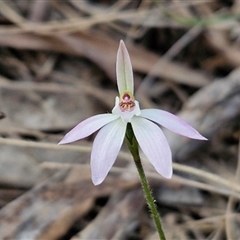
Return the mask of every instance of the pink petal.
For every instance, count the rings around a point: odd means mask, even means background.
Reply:
[[[133,74],[132,67],[129,54],[128,53],[127,49],[123,41],[121,40],[117,54],[116,69],[117,79],[117,83],[120,96],[123,92],[128,91],[133,94]]]
[[[181,135],[185,136],[189,138],[201,140],[208,140],[204,137],[197,131],[183,120],[175,115],[165,111],[156,109],[143,109],[145,110],[141,110],[141,114],[140,116],[148,119],[157,123],[174,132]]]
[[[155,167],[156,171],[164,177],[169,179],[172,175],[172,160],[171,151],[168,143],[161,129],[157,125],[146,119],[139,117],[134,117],[131,122],[134,133],[139,144],[143,152],[154,167]]]
[[[93,180],[94,185],[98,185],[103,182],[116,159],[122,145],[125,136],[126,128],[126,124],[120,119],[115,120],[109,123],[101,129],[94,140],[92,149],[91,158],[92,182]]]
[[[63,139],[58,143],[60,144],[64,144],[76,141],[84,138],[90,135],[108,123],[118,118],[118,116],[111,114],[100,114],[91,117],[81,122],[65,135]]]

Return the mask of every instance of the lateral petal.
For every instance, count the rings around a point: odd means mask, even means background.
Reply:
[[[108,123],[115,120],[115,119],[119,118],[118,116],[111,114],[101,114],[90,117],[81,122],[66,134],[63,139],[58,143],[60,144],[64,144],[76,141],[84,138],[90,135]]]
[[[123,92],[127,91],[131,93],[133,96],[133,90],[134,86],[133,79],[133,74],[131,62],[129,54],[125,45],[123,41],[121,39],[117,54],[116,69],[117,79],[117,83],[120,96]]]
[[[110,169],[114,163],[116,159],[122,145],[125,136],[126,128],[127,123],[123,122],[120,118],[109,123],[102,128],[98,133],[93,143],[91,155],[91,162],[92,180],[94,185],[98,185],[102,183],[106,177]]]
[[[141,114],[140,117],[146,118],[157,123],[174,132],[181,135],[185,136],[189,138],[201,140],[208,140],[204,137],[196,130],[183,120],[175,115],[170,113],[166,111],[155,109],[143,109],[145,110],[141,110]]]
[[[171,151],[168,142],[159,126],[144,118],[138,117],[133,117],[132,122],[131,120],[133,130],[137,140],[143,152],[154,167],[159,174],[166,178],[171,178],[172,174],[172,160]]]

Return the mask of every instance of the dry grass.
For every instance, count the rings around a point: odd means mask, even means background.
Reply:
[[[168,239],[184,240],[193,239],[199,240],[206,239],[239,239],[240,159],[240,69],[240,26],[239,22],[240,6],[239,1],[163,1],[156,0],[120,1],[101,0],[97,1],[75,1],[9,0],[0,2],[0,207],[0,239],[73,239],[157,239],[155,230],[139,187],[138,177],[129,153],[124,146],[115,164],[105,182],[98,187],[92,185],[89,165],[92,137],[71,145],[58,146],[57,143],[68,130],[80,121],[92,115],[103,112],[110,112],[117,92],[115,74],[115,63],[116,53],[120,39],[124,40],[129,50],[134,70],[136,94],[142,108],[151,107],[163,109],[178,114],[210,140],[206,143],[188,140],[166,132],[173,155],[174,177],[170,180],[165,180],[154,171],[146,159],[143,159],[146,172],[152,186]]]

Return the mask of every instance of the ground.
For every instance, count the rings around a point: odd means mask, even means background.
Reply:
[[[157,204],[167,239],[185,240],[192,239],[200,240],[204,239],[233,240],[240,238],[239,224],[240,174],[240,22],[240,1],[172,1],[146,0],[126,1],[118,0],[81,1],[9,0],[0,2],[0,180],[0,239],[46,239],[50,240],[105,239],[151,240],[158,238],[141,189],[137,173],[130,154],[124,144],[114,166],[104,182],[98,186],[94,186],[91,180],[90,157],[93,136],[75,143],[61,146],[57,145],[67,131],[86,118],[99,113],[111,112],[117,92],[115,69],[117,51],[120,39],[124,40],[129,52],[133,66],[135,83],[135,96],[142,108],[158,108],[178,115],[204,135],[209,141],[197,141],[184,138],[163,129],[172,151],[174,175],[171,180],[162,179],[143,156],[143,164]]]

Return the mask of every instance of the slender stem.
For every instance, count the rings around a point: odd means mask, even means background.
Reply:
[[[140,177],[141,183],[144,193],[147,203],[152,215],[158,233],[161,240],[166,240],[164,232],[162,226],[159,214],[157,210],[156,204],[155,204],[153,196],[142,165],[140,155],[139,157],[139,152],[138,143],[133,132],[131,124],[127,124],[127,130],[125,140],[128,147],[132,155]]]

